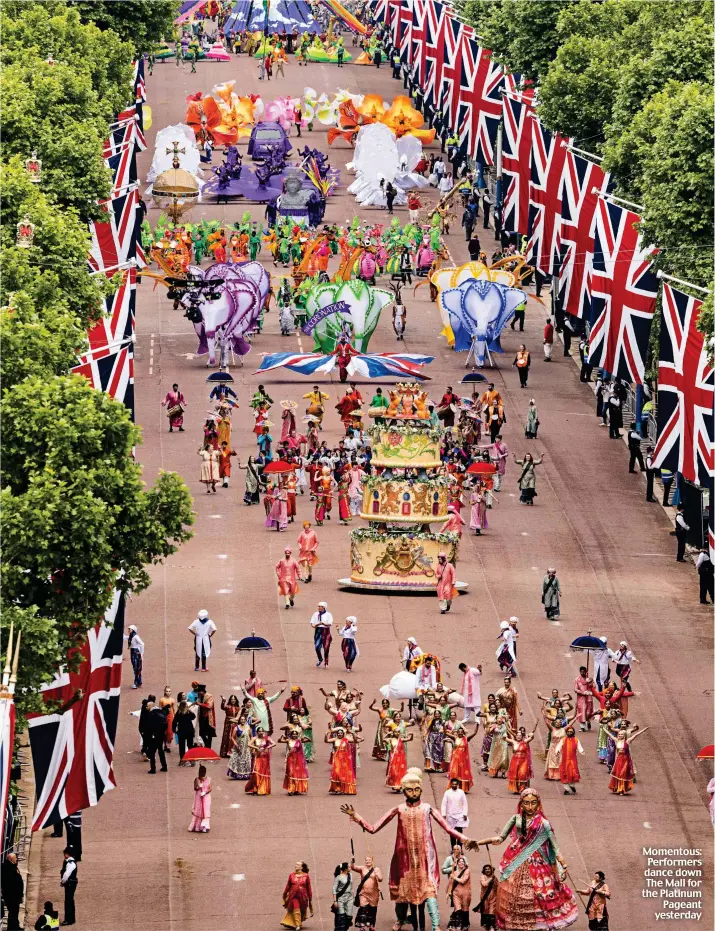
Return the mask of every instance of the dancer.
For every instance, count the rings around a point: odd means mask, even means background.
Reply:
[[[206,494],[216,493],[216,487],[219,477],[219,453],[209,442],[205,442],[203,446],[197,451],[201,459],[200,482],[206,485]]]
[[[630,750],[631,743],[638,737],[648,731],[649,727],[639,730],[637,724],[630,733],[626,727],[622,726],[616,731],[607,727],[607,734],[614,741],[616,752],[615,760],[611,772],[611,777],[608,788],[611,792],[618,795],[626,795],[631,791],[635,782],[636,773]]]
[[[441,551],[438,556],[437,577],[437,595],[441,614],[446,614],[451,608],[453,599],[459,594],[454,585],[456,577],[456,570],[452,563],[447,561],[447,554]]]
[[[275,744],[262,727],[258,725],[255,738],[249,739],[249,747],[253,756],[252,771],[244,791],[248,794],[262,796],[271,794],[271,751]]]
[[[564,788],[563,795],[569,795],[569,789],[572,794],[576,794],[576,783],[580,782],[577,753],[583,754],[584,750],[579,740],[575,735],[574,726],[568,726],[565,730],[565,735],[561,743],[559,774],[560,781]]]
[[[609,931],[609,916],[606,902],[611,898],[609,888],[605,881],[605,874],[601,871],[596,871],[594,878],[587,889],[576,890],[581,894],[589,896],[586,906],[586,915],[589,920],[589,931]]]
[[[542,594],[541,598],[547,619],[554,620],[560,617],[560,597],[562,593],[559,581],[556,575],[556,567],[548,567],[547,573],[542,582]]]
[[[491,931],[497,927],[495,914],[498,884],[494,869],[491,864],[485,864],[482,869],[480,880],[480,902],[471,910],[480,914],[481,918],[480,925],[487,931]]]
[[[397,724],[393,721],[387,725],[387,735],[386,742],[388,749],[388,754],[386,776],[386,786],[397,792],[401,791],[401,782],[407,771],[407,764],[405,742],[414,740],[414,734],[406,735],[400,732]]]
[[[387,759],[388,749],[386,742],[387,732],[387,726],[392,720],[396,713],[396,709],[391,708],[389,699],[382,699],[380,708],[375,707],[375,700],[370,704],[369,709],[378,715],[378,721],[373,745],[372,754],[373,759],[383,761]],[[400,712],[404,710],[404,701],[400,708]]]
[[[342,641],[342,650],[346,671],[351,672],[353,664],[359,655],[359,650],[355,639],[357,631],[357,618],[353,616],[348,616],[345,621],[345,624],[339,631]]]
[[[229,696],[228,701],[222,696],[220,696],[220,707],[225,713],[225,717],[219,754],[222,758],[228,758],[230,754],[232,735],[238,720],[241,708],[237,696],[233,694]]]
[[[453,910],[446,928],[456,931],[469,928],[469,910],[471,906],[472,895],[470,871],[466,859],[461,855],[453,865],[452,871],[447,888],[447,897]]]
[[[578,907],[573,892],[564,882],[562,878],[566,863],[558,847],[551,825],[544,816],[539,792],[529,787],[521,793],[516,815],[508,821],[500,835],[478,841],[482,845],[498,845],[509,837],[509,844],[500,863],[501,876],[498,888],[495,913],[497,927],[507,929],[517,928],[530,929],[560,929],[572,925],[578,917]],[[543,889],[548,889],[548,895],[541,894]]]
[[[301,581],[308,583],[312,581],[312,572],[313,568],[319,561],[317,553],[319,543],[317,535],[312,529],[309,521],[303,521],[303,529],[299,535],[297,542],[299,550],[298,560],[301,570]]]
[[[207,610],[201,609],[198,613],[197,617],[187,629],[193,634],[195,660],[194,671],[198,671],[200,663],[203,671],[208,671],[207,662],[211,653],[211,641],[217,629],[216,625],[210,618]]]
[[[304,751],[303,738],[298,729],[292,728],[287,734],[278,738],[278,743],[286,743],[285,771],[283,787],[289,795],[306,794],[308,790],[308,782],[309,778]]]
[[[283,905],[287,911],[280,923],[282,927],[292,929],[301,929],[303,923],[309,915],[313,916],[312,890],[308,865],[303,861],[298,861],[294,871],[289,876],[283,894]]]
[[[530,453],[526,453],[522,459],[514,458],[516,464],[522,466],[522,471],[517,481],[520,489],[520,502],[529,505],[533,506],[533,500],[537,495],[535,484],[535,467],[541,464],[545,456],[545,453],[536,461]]]
[[[194,800],[192,808],[192,819],[188,828],[188,832],[206,833],[210,832],[211,799],[212,785],[205,766],[201,765],[198,770],[198,774],[193,783],[194,791]]]
[[[525,727],[520,727],[517,735],[507,737],[507,741],[512,748],[513,754],[507,772],[507,787],[509,792],[519,794],[530,785],[530,781],[534,776],[532,763],[530,743],[533,741],[538,723],[537,721],[531,733],[527,733]]]
[[[593,716],[593,690],[595,686],[592,678],[588,677],[587,667],[579,667],[579,674],[574,683],[574,689],[576,696],[576,707],[580,730],[583,731],[591,729],[591,719]]]
[[[245,711],[241,711],[238,720],[231,737],[231,750],[227,770],[227,774],[231,779],[244,781],[250,778],[252,767],[252,761],[249,743],[251,736],[251,728],[248,722],[248,716]]]
[[[299,590],[298,581],[300,577],[300,568],[298,563],[292,556],[292,548],[286,547],[284,551],[284,557],[276,564],[275,569],[278,585],[279,594],[284,596],[286,609],[294,607],[294,599]]]
[[[313,615],[310,622],[314,632],[314,646],[318,661],[315,666],[320,667],[323,663],[327,670],[329,663],[329,656],[330,646],[332,642],[332,631],[333,617],[331,613],[327,611],[327,602],[319,602],[317,611]]]
[[[354,767],[352,750],[350,744],[361,740],[355,735],[348,736],[343,726],[328,731],[325,737],[325,743],[332,744],[332,761],[329,790],[329,794],[336,794],[355,795],[357,791],[356,784],[356,776]]]
[[[187,405],[183,394],[180,390],[178,384],[174,383],[170,392],[169,391],[161,402],[161,407],[167,407],[167,414],[169,421],[169,432],[173,432],[175,426],[180,432],[184,432],[183,423],[183,416]]]
[[[474,784],[471,767],[468,743],[476,737],[479,725],[477,721],[474,731],[468,736],[464,727],[460,725],[456,728],[453,748],[449,771],[449,781],[458,780],[462,789],[468,793]]]

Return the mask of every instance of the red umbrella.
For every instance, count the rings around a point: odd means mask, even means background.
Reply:
[[[295,465],[283,460],[277,460],[270,463],[264,468],[263,473],[264,475],[271,474],[284,474],[295,470]]]
[[[696,759],[702,760],[715,758],[715,745],[710,744],[701,749],[697,755]]]
[[[221,759],[214,749],[203,747],[196,747],[186,751],[183,758],[183,761],[193,762],[197,761],[206,762],[215,762]]]
[[[497,469],[496,464],[480,461],[471,464],[466,471],[469,474],[474,474],[488,476],[496,475]]]

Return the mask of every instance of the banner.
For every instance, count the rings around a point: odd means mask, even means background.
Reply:
[[[321,308],[314,314],[310,318],[301,329],[307,335],[311,335],[318,323],[330,316],[334,314],[339,313],[350,315],[351,311],[349,304],[343,300],[327,305]]]

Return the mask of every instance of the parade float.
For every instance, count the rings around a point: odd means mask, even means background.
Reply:
[[[429,419],[427,394],[418,383],[399,383],[389,393],[389,407],[370,408],[369,414],[376,422],[368,430],[373,442],[372,466],[380,472],[364,478],[361,517],[369,522],[369,527],[351,531],[351,577],[338,580],[342,586],[360,589],[376,589],[400,592],[436,592],[438,555],[444,551],[449,562],[456,565],[459,539],[458,534],[433,532],[429,524],[448,520],[448,478],[437,473],[441,467],[440,448],[442,430],[433,426]],[[456,582],[458,590],[466,589],[466,583]]]

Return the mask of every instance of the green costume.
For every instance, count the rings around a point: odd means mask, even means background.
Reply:
[[[249,252],[251,261],[255,261],[262,248],[262,233],[254,223],[249,235]]]

